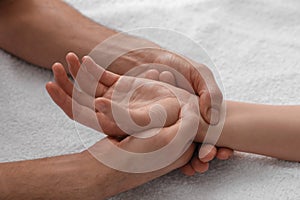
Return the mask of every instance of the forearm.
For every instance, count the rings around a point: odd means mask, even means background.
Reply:
[[[227,109],[225,125],[221,135],[218,141],[217,145],[234,149],[240,151],[253,153],[270,156],[282,159],[294,161],[300,161],[300,154],[298,153],[300,144],[300,106],[282,106],[262,105],[245,103],[233,102],[227,101]]]
[[[65,200],[72,199],[99,200],[107,198],[133,188],[165,174],[181,166],[189,160],[190,156],[184,156],[171,165],[157,171],[146,173],[128,173],[115,170],[108,167],[93,157],[88,150],[81,153],[29,161],[23,161],[8,163],[0,163],[0,199],[8,199],[12,200],[16,199],[61,199]],[[98,145],[102,145],[101,141]],[[193,150],[188,153],[191,154]]]
[[[5,0],[0,2],[0,47],[5,50],[33,64],[47,68],[50,68],[54,62],[60,62],[65,63],[64,58],[68,51],[73,51],[81,56],[86,55],[98,44],[102,41],[116,33],[116,31],[107,28],[96,23],[85,17],[77,11],[65,3],[59,0],[35,0],[23,1]]]
[[[92,161],[88,156],[81,154],[74,154],[72,155],[62,156],[36,160],[7,163],[1,163],[0,168],[1,176],[0,199],[81,199],[103,199],[106,195],[104,176],[111,174],[109,168],[101,167],[99,163]],[[98,185],[97,179],[102,180],[104,184]]]
[[[118,32],[95,22],[84,16],[79,12],[67,4],[60,0],[30,0],[26,1],[10,0],[2,0],[0,3],[0,48],[30,63],[46,68],[50,69],[53,63],[58,62],[65,64],[65,55],[70,51],[74,52],[80,57],[87,55],[99,44],[108,38],[118,33]],[[103,49],[99,48],[96,57],[110,57],[121,56],[111,64],[109,70],[119,74],[123,74],[132,68],[144,62],[144,60],[151,55],[150,51],[145,58],[144,53],[127,53],[141,44],[145,47],[160,47],[148,40],[128,35],[122,34],[122,40],[113,40]],[[97,61],[99,65],[104,64],[103,58]],[[123,55],[118,55],[119,52],[126,53]]]

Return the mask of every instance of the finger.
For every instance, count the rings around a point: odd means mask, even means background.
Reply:
[[[115,124],[114,126],[119,128],[117,129],[107,130],[106,134],[114,134],[114,131],[118,131],[117,134],[132,134],[147,130],[147,129],[158,128],[164,127],[164,120],[159,118],[167,118],[161,111],[161,107],[154,108],[148,109],[132,109],[126,108],[129,106],[117,104],[110,100],[105,98],[97,98],[95,101],[95,106],[96,110],[101,111],[111,122]],[[178,113],[176,113],[176,120],[173,120],[173,123],[176,122]],[[120,133],[119,130],[123,130]]]
[[[148,129],[169,126],[173,124],[178,120],[178,116],[179,110],[174,108],[169,108],[169,106],[178,103],[176,99],[164,99],[161,103],[166,106],[163,106],[159,104],[151,106],[147,106],[144,108],[134,109],[130,109],[128,105],[121,104],[117,104],[110,100],[106,98],[97,98],[95,101],[95,108],[105,114],[111,121],[116,123],[122,130],[128,134],[132,134],[138,132]],[[168,113],[162,112],[167,109]],[[172,101],[176,101],[175,103],[169,103]],[[162,102],[166,100],[166,103]]]
[[[221,160],[226,160],[233,156],[233,151],[232,149],[224,148],[219,148],[217,153],[216,157]]]
[[[199,148],[199,152],[198,157],[202,162],[208,162],[214,159],[217,153],[217,150],[215,146],[208,144],[204,144]]]
[[[70,96],[72,96],[73,87],[73,83],[70,81],[62,64],[60,63],[56,63],[52,65],[52,70],[54,74],[55,82]]]
[[[195,155],[192,159],[191,164],[192,168],[197,172],[199,173],[203,173],[207,171],[209,168],[209,163],[200,161],[198,157],[196,156]]]
[[[174,76],[173,73],[172,73],[168,71],[164,71],[160,73],[159,76],[159,81],[161,81],[167,83],[171,85],[176,86],[176,81]]]
[[[169,168],[174,169],[172,170],[184,167],[186,165],[188,165],[188,163],[190,160],[194,152],[196,146],[193,142],[190,146],[182,156],[176,161],[167,168]],[[192,175],[194,174],[189,173]]]
[[[92,109],[94,109],[93,106],[93,98],[90,96],[76,89],[73,84],[68,77],[64,68],[61,63],[55,63],[52,68],[54,75],[55,81],[61,88],[61,89],[65,91],[67,95],[73,98],[80,104],[84,106],[86,106]]]
[[[65,113],[68,117],[84,125],[94,129],[98,131],[101,131],[100,126],[99,128],[97,117],[95,112],[87,107],[83,106],[79,104],[64,92],[56,83],[50,83],[52,82],[48,83],[47,82],[46,88],[49,94],[53,100]]]
[[[199,102],[200,106],[200,111],[203,118],[205,119],[206,123],[212,124],[214,125],[218,123],[219,121],[222,103],[223,101],[223,96],[216,82],[213,74],[210,70],[209,68],[204,65],[199,65],[199,70],[201,71],[201,75],[199,71],[195,70],[195,73],[192,73],[192,80],[196,80],[196,81],[198,85],[196,86],[198,95],[200,96]]]
[[[76,54],[72,52],[70,52],[66,55],[66,59],[68,66],[69,70],[73,78],[75,79],[80,68],[81,64]]]
[[[159,128],[150,129],[150,131],[154,132],[155,134],[154,136],[146,138],[141,138],[134,136],[129,136],[122,141],[120,147],[128,151],[139,153],[145,153],[150,151],[155,151],[169,144],[172,140],[178,131],[179,127],[179,123],[178,123],[174,125],[173,126],[161,129]],[[148,150],[145,152],[143,151],[146,149]],[[144,132],[140,133],[143,134],[143,133]]]
[[[214,78],[214,76],[210,69],[204,65],[198,64],[191,60],[184,58],[173,53],[165,53],[168,51],[164,51],[156,60],[155,62],[161,63],[170,66],[175,69],[183,75],[185,76],[185,80],[188,80],[193,87],[193,89],[200,97],[199,104],[200,102],[200,108],[201,116],[205,119],[206,123],[212,124],[214,125],[218,123],[220,114],[222,101],[223,99],[222,94]],[[190,87],[186,83],[185,81],[180,80],[180,75],[178,78],[176,75],[176,80],[179,87],[189,90]]]
[[[101,131],[107,135],[118,138],[122,138],[126,136],[128,135],[122,130],[118,127],[114,121],[111,121],[111,119],[103,113],[101,112],[97,112],[97,117]]]
[[[55,83],[50,82],[46,84],[46,89],[52,99],[65,113],[69,118],[73,119],[72,106],[71,98]]]
[[[121,106],[112,102],[111,100],[101,97],[102,98],[98,98],[94,101],[95,103],[95,108],[102,113],[112,122],[117,126],[121,127],[124,129],[126,129],[127,128],[126,123],[129,114],[127,110]],[[132,132],[128,130],[126,130],[129,132]],[[117,121],[114,120],[116,119]]]
[[[195,91],[199,95],[200,99],[199,101],[200,107],[200,112],[206,123],[212,124],[214,125],[218,123],[219,121],[222,103],[223,101],[223,96],[220,90],[212,72],[208,67],[202,64],[195,63],[194,61],[190,61],[191,65],[190,70],[190,80],[193,87]]]
[[[133,136],[130,136],[124,139],[124,141],[131,140],[131,144],[136,144],[131,146],[126,146],[127,143],[125,141],[125,149],[132,149],[135,153],[135,150],[142,151],[147,145],[147,149],[152,149],[152,151],[156,151],[156,150],[168,145],[175,155],[179,155],[187,146],[189,144],[194,140],[195,135],[193,131],[196,128],[198,119],[197,120],[194,113],[188,112],[190,108],[188,104],[182,108],[179,119],[176,123],[171,126],[162,128],[155,128],[152,130],[148,130],[137,133]],[[147,133],[149,131],[153,133],[152,136],[147,138],[143,138],[135,137],[135,135]]]
[[[156,69],[152,69],[147,71],[146,70],[144,77],[144,78],[154,80],[159,80],[159,74],[160,76],[159,71],[155,70]]]
[[[206,123],[214,125],[218,124],[219,120],[220,120],[220,116],[222,100],[222,94],[219,92],[209,91],[205,91],[201,93],[200,94],[199,102],[200,106],[200,111],[201,115],[204,119],[206,122]],[[214,102],[212,105],[212,98]]]
[[[112,121],[113,117],[112,110],[111,111],[112,107],[111,104],[112,102],[108,99],[101,97],[96,99],[95,100],[95,106],[96,110],[100,111],[101,112],[111,119]],[[119,106],[116,108],[121,109]]]
[[[98,122],[99,120],[100,125],[104,132],[105,133],[109,135],[127,135],[127,133],[131,133],[132,131],[127,128],[126,123],[125,121],[129,118],[125,116],[127,114],[125,109],[116,104],[112,106],[112,102],[108,99],[104,98],[98,98],[94,101],[96,110],[100,112],[101,113],[98,117]],[[117,122],[115,121],[114,114],[116,115]],[[112,107],[113,107],[114,111],[112,111]]]
[[[191,141],[191,138],[189,136],[185,141],[183,137],[179,137],[179,141],[183,141],[184,149],[180,147],[177,138],[171,146],[171,150],[168,145],[169,150],[161,152],[171,156],[166,157],[165,155],[158,154],[153,150],[157,150],[157,147],[161,148],[170,143],[173,139],[174,135],[178,132],[178,128],[183,126],[183,129],[189,127],[196,122],[192,120],[195,116],[191,116],[187,113],[183,112],[181,115],[182,118],[187,117],[187,123],[180,121],[174,125],[170,127],[162,129],[160,133],[152,137],[145,139],[141,139],[131,136],[127,137],[118,143],[117,147],[121,148],[127,151],[134,152],[123,156],[130,156],[125,159],[123,157],[119,160],[125,160],[125,167],[128,165],[128,159],[131,164],[137,163],[140,165],[144,165],[151,168],[157,169],[158,165],[160,167],[164,160],[167,160],[165,164],[174,163],[163,169],[171,170],[182,166],[188,162],[192,155],[195,148],[195,144],[191,143],[187,143],[186,141]],[[145,159],[146,154],[144,155],[138,156],[137,153],[150,153],[148,159]],[[179,132],[179,136],[180,135],[185,137],[185,134],[181,134],[184,132]],[[112,151],[112,153],[116,153],[116,151]],[[179,159],[176,158],[178,154]],[[170,154],[174,155],[175,157],[172,156]],[[131,159],[137,159],[135,160],[130,160]],[[177,160],[175,163],[174,160]],[[122,165],[122,163],[119,164]]]
[[[69,70],[73,78],[77,83],[82,90],[91,96],[94,97],[102,96],[107,90],[107,87],[100,83],[89,73],[85,70],[85,66],[81,66],[80,62],[77,56],[73,53],[68,53],[66,57],[66,59],[68,64]]]
[[[180,168],[181,172],[187,176],[191,176],[195,175],[196,171],[194,169],[191,165],[192,164],[188,163],[187,164]]]
[[[70,73],[73,78],[82,90],[84,90],[84,91],[92,96],[94,96],[93,93],[94,92],[90,86],[91,85],[96,85],[96,81],[92,78],[90,77],[88,73],[84,71],[84,70],[81,66],[81,64],[76,54],[71,52],[67,54],[66,59]]]
[[[89,73],[97,80],[102,84],[108,87],[112,86],[119,78],[120,76],[111,72],[108,71],[96,64],[93,59],[88,56],[85,56],[83,59],[83,64]]]

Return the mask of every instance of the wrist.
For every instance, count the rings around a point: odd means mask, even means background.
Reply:
[[[236,129],[236,125],[239,124],[244,123],[240,120],[243,120],[242,114],[239,110],[235,108],[236,106],[236,102],[226,101],[226,111],[219,113],[224,116],[222,117],[221,115],[220,120],[218,124],[210,126],[210,133],[208,133],[212,135],[207,135],[209,126],[205,121],[201,118],[199,122],[199,126],[197,134],[195,141],[201,143],[205,140],[206,143],[214,144],[219,147],[222,147],[229,148],[233,149],[234,145],[233,140],[234,142],[234,137],[237,133]],[[220,135],[214,135],[217,134],[220,133]]]

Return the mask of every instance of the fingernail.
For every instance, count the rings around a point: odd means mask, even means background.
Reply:
[[[218,110],[213,108],[209,108],[206,114],[207,114],[206,117],[207,115],[209,122],[210,120],[210,124],[214,125],[218,123],[219,121],[219,116],[220,114]]]

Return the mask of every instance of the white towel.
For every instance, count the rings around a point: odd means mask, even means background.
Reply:
[[[188,36],[203,46],[216,64],[220,73],[225,90],[227,99],[273,104],[300,104],[300,2],[296,0],[251,0],[241,1],[225,0],[221,1],[205,0],[188,0],[184,1],[176,0],[158,0],[146,1],[136,0],[126,1],[116,0],[112,1],[96,0],[67,0],[74,6],[87,16],[109,27],[124,31],[141,27],[161,27],[176,30]],[[0,50],[0,112],[0,144],[1,148],[0,157],[0,162],[30,159],[79,152],[85,148],[77,135],[75,126],[51,100],[44,88],[46,82],[53,79],[51,72],[31,65],[15,58]],[[192,177],[186,177],[178,172],[173,172],[135,189],[116,196],[111,199],[137,199],[154,200],[161,199],[192,200],[200,199],[207,200],[220,199],[225,200],[252,199],[300,199],[300,167],[298,163],[287,162],[265,157],[241,153],[235,153],[234,158],[228,161],[212,161],[210,172]],[[80,126],[86,133],[85,139],[90,145],[101,137],[95,132]]]

